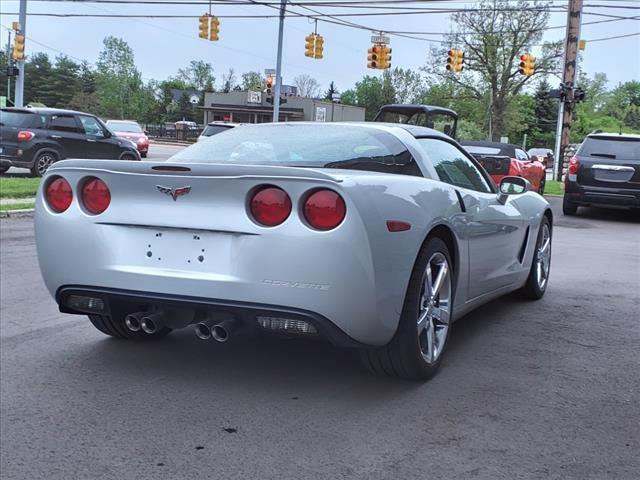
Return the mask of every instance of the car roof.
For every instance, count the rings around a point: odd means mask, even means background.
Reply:
[[[207,126],[222,126],[235,127],[243,124],[241,123],[228,122],[220,121],[212,121],[207,124]]]
[[[459,142],[464,146],[480,146],[489,147],[502,148],[509,147],[515,149],[515,148],[522,149],[521,147],[513,144],[499,142],[487,141],[473,141],[463,140]]]
[[[37,107],[33,108],[25,107],[22,108],[18,107],[9,107],[1,109],[4,111],[22,112],[26,113],[47,114],[71,114],[88,115],[95,116],[85,112],[81,112],[72,110],[43,107]]]
[[[456,112],[450,109],[442,107],[423,104],[389,104],[381,106],[381,111],[396,113],[417,113],[421,112],[432,113],[444,113],[453,116],[457,118],[458,116]]]
[[[128,123],[139,124],[137,121],[133,120],[124,120],[114,119],[110,119],[106,121],[107,123],[111,122]]]
[[[601,137],[613,139],[617,138],[634,139],[640,139],[640,134],[622,133],[612,133],[601,132],[597,133],[593,133],[588,135],[587,137]]]

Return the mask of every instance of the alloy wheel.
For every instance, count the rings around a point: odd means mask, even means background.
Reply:
[[[55,159],[52,154],[44,153],[38,157],[36,166],[37,172],[39,176],[43,176],[51,165],[54,163]]]
[[[417,323],[417,333],[419,346],[425,362],[430,365],[434,364],[439,358],[444,348],[448,332],[450,320],[452,283],[451,282],[451,270],[445,254],[436,251],[428,261],[422,283],[422,292],[420,298],[419,313]]]
[[[542,225],[542,233],[540,242],[538,248],[536,263],[536,277],[539,288],[543,291],[546,286],[549,276],[551,257],[551,236],[549,227],[546,223]]]

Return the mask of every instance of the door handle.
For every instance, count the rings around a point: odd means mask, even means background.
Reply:
[[[58,135],[50,135],[49,138],[54,139],[61,139],[62,137]]]

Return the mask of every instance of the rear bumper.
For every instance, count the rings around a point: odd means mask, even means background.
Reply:
[[[58,289],[55,297],[61,312],[71,314],[80,314],[84,315],[92,312],[75,310],[67,306],[67,301],[71,295],[89,296],[93,298],[100,298],[104,303],[104,314],[129,313],[136,311],[156,309],[167,310],[189,310],[210,313],[230,315],[241,324],[242,329],[248,331],[256,331],[261,329],[258,324],[257,317],[273,317],[291,320],[302,320],[314,326],[318,334],[303,334],[303,336],[324,338],[336,346],[345,347],[361,347],[365,346],[350,337],[324,316],[309,311],[281,306],[243,302],[160,293],[134,291],[119,289],[84,286],[66,286]]]
[[[7,157],[0,157],[0,168],[9,168],[13,165],[12,160]]]
[[[585,206],[619,207],[626,208],[640,208],[640,190],[624,188],[597,187],[593,186],[586,187],[570,181],[565,184],[565,195],[569,201],[578,205]]]

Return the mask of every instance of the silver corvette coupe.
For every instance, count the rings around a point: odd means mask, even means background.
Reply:
[[[286,123],[243,126],[191,146],[164,163],[72,159],[55,163],[45,176],[36,201],[35,226],[40,267],[47,287],[63,313],[85,314],[99,331],[117,338],[151,340],[190,326],[200,338],[224,341],[240,333],[272,332],[290,336],[325,338],[336,345],[360,348],[365,364],[374,372],[413,379],[427,379],[437,370],[446,347],[452,322],[489,300],[517,290],[526,298],[541,299],[548,284],[551,254],[552,212],[547,202],[521,177],[505,177],[497,189],[488,175],[455,141],[431,129],[416,126],[367,123]]]

